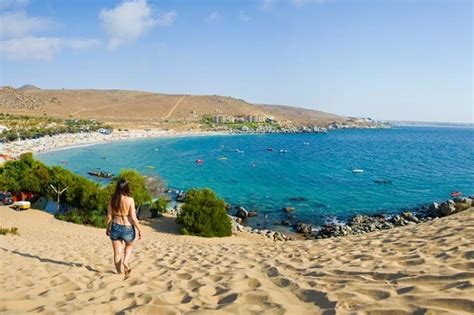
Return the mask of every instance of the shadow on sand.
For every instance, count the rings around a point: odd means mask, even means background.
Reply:
[[[75,267],[84,268],[92,272],[98,272],[100,271],[90,266],[87,266],[81,263],[67,262],[51,259],[47,258],[43,258],[39,256],[26,253],[23,253],[15,250],[11,251],[2,247],[0,249],[1,249],[7,252],[29,258],[37,259],[41,262],[46,263],[50,263],[67,266],[71,267]]]
[[[178,224],[175,221],[176,218],[168,215],[164,215],[164,216],[157,218],[142,220],[140,222],[143,226],[147,226],[152,228],[157,231],[163,233],[175,235],[181,235],[179,230],[180,228]]]

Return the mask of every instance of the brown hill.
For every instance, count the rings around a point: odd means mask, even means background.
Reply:
[[[113,90],[67,90],[25,89],[21,91],[10,88],[1,88],[0,93],[0,111],[17,114],[44,115],[61,118],[78,118],[97,119],[118,127],[140,128],[145,127],[191,127],[198,126],[204,115],[251,115],[270,116],[286,124],[297,126],[311,124],[324,126],[334,121],[343,122],[348,118],[317,111],[287,106],[265,105],[252,104],[240,99],[213,95],[207,96],[162,94],[137,91]],[[24,106],[22,99],[26,98],[39,106]]]
[[[35,86],[30,84],[25,84],[27,85],[24,85],[17,89],[18,90],[24,91],[31,90],[37,90],[41,89]]]

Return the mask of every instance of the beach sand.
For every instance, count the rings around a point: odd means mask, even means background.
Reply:
[[[126,314],[332,314],[360,313],[365,314],[465,314],[474,313],[474,209],[430,222],[357,236],[313,241],[273,242],[255,235],[244,234],[220,239],[208,239],[178,235],[173,219],[166,217],[144,223],[144,238],[138,242],[131,261],[132,273],[128,280],[115,273],[112,261],[112,248],[104,230],[60,221],[46,213],[35,210],[16,212],[7,207],[0,207],[0,226],[5,227],[18,227],[20,236],[0,236],[0,312],[15,313],[26,312],[100,314],[122,312]]]

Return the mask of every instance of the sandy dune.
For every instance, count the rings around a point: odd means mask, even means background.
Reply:
[[[433,222],[359,236],[317,241],[300,241],[277,243],[246,235],[222,239],[204,239],[176,235],[176,228],[171,218],[163,218],[158,221],[145,224],[143,240],[137,245],[132,262],[133,271],[128,281],[113,272],[112,251],[104,230],[58,221],[48,214],[34,210],[16,212],[6,207],[0,207],[0,226],[5,227],[19,227],[20,236],[0,236],[0,283],[0,312],[14,313],[27,312],[100,314],[118,312],[136,314],[326,314],[360,313],[365,314],[466,314],[474,312],[474,209]]]

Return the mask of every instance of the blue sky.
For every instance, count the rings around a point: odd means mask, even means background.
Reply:
[[[167,93],[216,94],[241,98],[250,102],[299,106],[346,115],[370,117],[378,119],[464,122],[473,122],[473,2],[469,0],[251,0],[178,0],[174,1],[152,0],[118,1],[0,0],[0,85],[20,86],[29,83],[45,88],[132,89]]]

